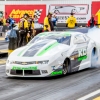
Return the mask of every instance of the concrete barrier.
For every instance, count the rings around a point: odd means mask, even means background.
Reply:
[[[8,52],[4,53],[0,53],[0,59],[6,57],[8,57]]]
[[[57,27],[66,27],[66,23],[57,23]],[[78,26],[86,27],[87,23],[78,23],[77,26],[80,27]]]
[[[55,31],[72,31],[77,32],[81,32],[85,34],[88,32],[88,28],[86,27],[77,27],[73,29],[70,29],[66,27],[57,27],[56,26]]]

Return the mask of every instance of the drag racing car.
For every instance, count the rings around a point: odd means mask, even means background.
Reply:
[[[9,56],[6,63],[6,72],[7,76],[12,77],[44,77],[60,75],[66,75],[67,73],[71,73],[77,71],[87,68],[95,67],[98,59],[98,50],[94,41],[92,40],[84,34],[80,32],[75,32],[68,31],[64,32],[43,32],[35,36],[27,45],[17,49],[12,52]]]

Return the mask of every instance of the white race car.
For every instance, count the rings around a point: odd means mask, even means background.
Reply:
[[[17,49],[12,52],[9,56],[6,63],[6,72],[7,76],[12,77],[45,77],[59,75],[63,74],[64,75],[68,73],[69,73],[81,70],[86,68],[90,68],[96,66],[96,64],[98,57],[98,50],[94,41],[93,41],[88,37],[84,34],[79,32],[72,32],[68,31],[70,32],[44,32],[39,34],[32,39],[27,45]]]

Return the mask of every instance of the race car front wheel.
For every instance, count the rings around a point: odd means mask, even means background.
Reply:
[[[67,60],[65,60],[63,66],[63,75],[66,75],[68,73],[69,61]]]

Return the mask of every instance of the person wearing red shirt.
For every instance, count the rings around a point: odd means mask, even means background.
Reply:
[[[92,16],[90,20],[89,19],[87,26],[91,28],[95,26],[96,24],[96,22],[93,15]]]

